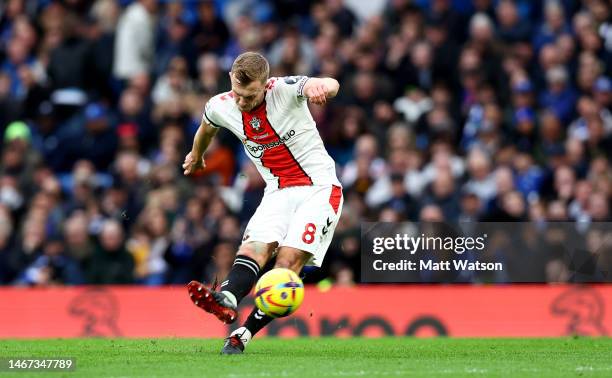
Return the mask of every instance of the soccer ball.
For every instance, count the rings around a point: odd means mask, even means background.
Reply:
[[[255,303],[258,308],[267,315],[275,318],[284,317],[289,315],[297,310],[301,304],[304,296],[304,287],[302,282],[296,273],[288,269],[282,268],[276,268],[269,271],[262,276],[256,284],[255,293]]]

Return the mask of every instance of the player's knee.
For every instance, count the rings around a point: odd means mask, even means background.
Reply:
[[[248,243],[243,243],[239,248],[237,255],[246,256],[256,261],[261,268],[266,264],[270,257],[272,252],[275,247],[268,244],[257,242],[250,242]]]
[[[304,252],[297,250],[286,250],[284,247],[277,255],[275,264],[275,268],[284,268],[292,270],[298,273],[302,268],[304,264],[306,259],[306,255]]]
[[[275,263],[275,268],[281,268],[292,269],[296,264],[297,266],[297,261],[296,259],[286,258],[281,258],[277,257],[277,259]]]

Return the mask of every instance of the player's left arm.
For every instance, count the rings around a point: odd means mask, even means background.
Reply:
[[[337,94],[340,86],[338,80],[331,78],[310,78],[304,83],[303,93],[304,97],[308,98],[311,103],[319,105],[323,105],[326,103],[327,99],[335,97]]]
[[[218,127],[214,126],[208,122],[206,117],[204,116],[194,138],[192,149],[186,156],[183,164],[184,174],[187,176],[198,172],[204,169],[206,165],[203,157],[204,153],[210,144],[212,140],[218,131]]]

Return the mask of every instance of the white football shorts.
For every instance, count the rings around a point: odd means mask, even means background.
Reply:
[[[342,190],[340,186],[331,185],[329,186],[297,186],[276,190],[265,194],[261,202],[247,226],[243,236],[243,243],[255,241],[267,243],[279,242],[279,247],[286,246],[302,250],[311,253],[313,257],[305,264],[320,267],[330,244],[342,210],[343,202]]]

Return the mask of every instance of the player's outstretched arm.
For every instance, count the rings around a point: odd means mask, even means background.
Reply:
[[[304,86],[303,93],[305,97],[307,97],[310,102],[319,105],[324,105],[328,98],[334,98],[338,92],[339,88],[339,84],[337,80],[332,78],[311,78],[306,81]]]
[[[214,127],[203,120],[200,125],[195,135],[192,149],[186,156],[182,166],[184,170],[184,175],[190,175],[202,170],[205,168],[205,164],[203,155],[215,135],[218,131],[218,128]]]

